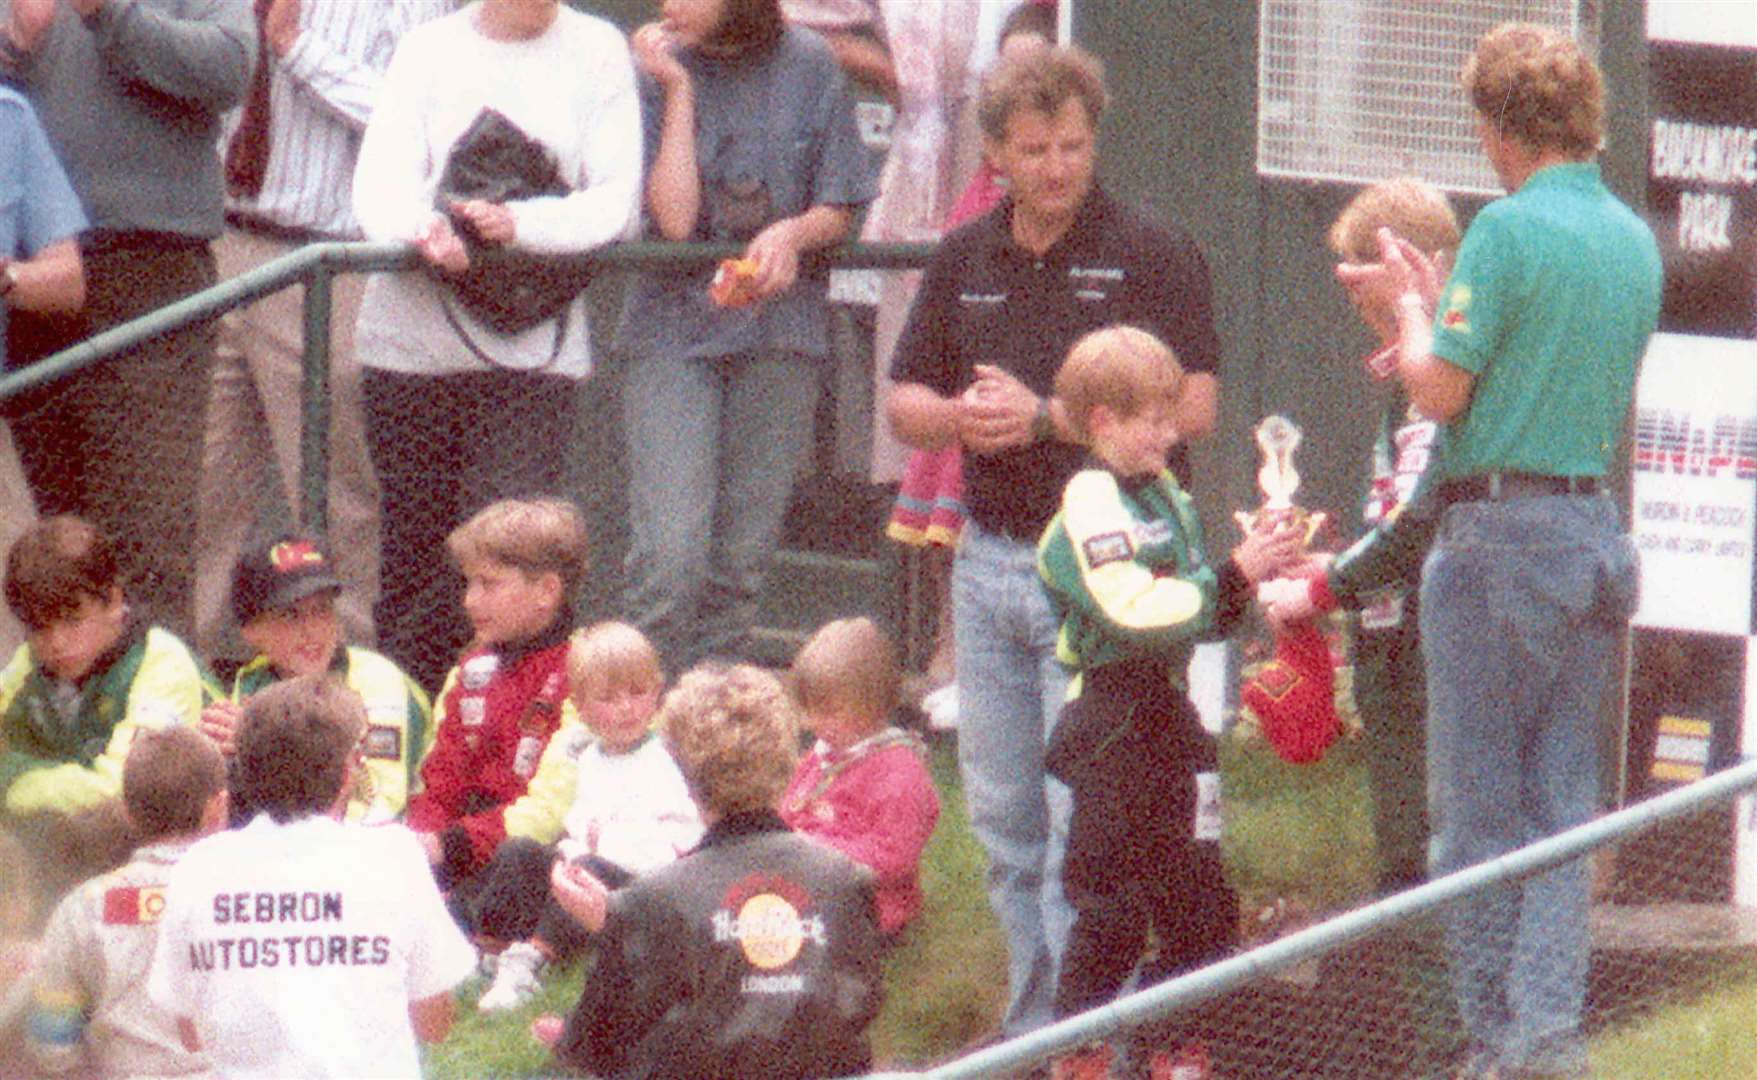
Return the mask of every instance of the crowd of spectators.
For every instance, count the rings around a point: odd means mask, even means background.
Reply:
[[[596,958],[578,1007],[533,1029],[570,1068],[640,1075],[790,1077],[865,1071],[882,954],[924,912],[918,868],[940,810],[919,738],[890,724],[901,684],[895,648],[870,619],[833,621],[801,648],[786,679],[741,663],[813,424],[832,338],[829,275],[812,253],[847,239],[868,202],[867,239],[937,239],[960,191],[995,205],[949,231],[924,272],[887,278],[876,298],[874,395],[897,442],[952,468],[962,528],[948,578],[963,790],[1009,955],[1007,1035],[1108,1000],[1133,971],[1150,925],[1161,937],[1152,980],[1212,959],[1235,944],[1238,912],[1220,865],[1218,766],[1181,688],[1191,640],[1235,626],[1257,582],[1282,629],[1358,596],[1355,578],[1428,551],[1419,626],[1385,646],[1396,663],[1425,659],[1426,701],[1387,706],[1403,727],[1426,705],[1437,870],[1453,870],[1581,820],[1592,809],[1588,725],[1633,594],[1633,562],[1599,481],[1659,301],[1653,239],[1600,185],[1593,159],[1604,109],[1596,70],[1565,37],[1524,25],[1491,32],[1465,71],[1485,150],[1512,195],[1477,218],[1447,282],[1455,225],[1443,243],[1337,225],[1339,271],[1434,444],[1421,466],[1390,470],[1381,526],[1341,560],[1310,557],[1285,533],[1250,534],[1219,570],[1207,566],[1181,445],[1216,428],[1220,351],[1206,262],[1188,235],[1111,196],[1096,180],[1103,68],[1083,51],[1041,42],[1007,52],[973,93],[996,6],[874,0],[671,0],[631,35],[559,1],[0,0],[0,358],[12,370],[313,242],[361,238],[410,244],[423,269],[338,282],[330,347],[329,536],[261,533],[265,481],[297,517],[303,311],[281,293],[14,396],[6,413],[21,483],[0,468],[7,606],[26,638],[0,676],[0,849],[31,867],[0,930],[48,931],[0,1010],[45,1070],[414,1074],[417,1040],[445,1037],[455,988],[481,963],[494,970],[480,1009],[522,1005],[551,967]],[[615,337],[629,473],[625,621],[574,629],[589,547],[568,472],[580,386],[598,367],[583,294],[512,330],[465,304],[460,281],[500,254],[559,260],[639,235],[740,246],[720,269],[649,269],[631,277]],[[1568,867],[1465,911],[1450,929],[1476,1075],[1581,1075],[1585,881]],[[556,186],[536,197],[457,196],[449,188],[492,131]],[[860,145],[850,76],[894,97],[898,126],[882,177]],[[1496,612],[1476,546],[1509,533],[1543,539]],[[1530,708],[1485,710],[1468,688],[1556,670]],[[1496,290],[1525,268],[1526,242],[1575,269],[1517,303]],[[1534,907],[1580,915],[1561,935],[1533,930]],[[1419,878],[1419,824],[1388,885]],[[1575,354],[1613,357],[1608,373],[1568,369]],[[874,473],[895,480],[901,455],[879,447]],[[1493,764],[1527,742],[1541,766]],[[221,666],[233,628],[252,656]],[[1074,1076],[1109,1051],[1057,1063]]]

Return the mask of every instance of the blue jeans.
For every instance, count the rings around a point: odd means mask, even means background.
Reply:
[[[671,671],[680,672],[707,657],[739,658],[756,617],[765,571],[778,543],[795,478],[810,442],[819,382],[813,358],[779,352],[699,359],[637,358],[624,367],[622,396],[628,456],[631,537],[627,560],[626,616],[650,636]]]
[[[1429,799],[1433,822],[1431,869],[1439,876],[1493,858],[1587,821],[1597,808],[1599,771],[1596,723],[1634,604],[1637,574],[1634,550],[1607,498],[1573,495],[1458,504],[1448,508],[1424,569],[1420,621],[1428,674]],[[1589,865],[1581,860],[1479,895],[1450,912],[1448,932],[1456,1000],[1473,1038],[1505,1066],[1553,1071],[1579,1070],[1587,1064],[1581,1021],[1588,962]]]
[[[1054,654],[1059,625],[1037,575],[1035,545],[989,532],[967,522],[952,570],[952,600],[959,693],[959,757],[971,827],[989,856],[988,893],[1006,937],[1009,954],[1009,1003],[1002,1030],[1011,1037],[1053,1021],[1058,968],[1074,914],[1063,894],[1062,872],[1071,806],[1069,790],[1044,772],[1044,747],[1061,709],[1068,678]]]

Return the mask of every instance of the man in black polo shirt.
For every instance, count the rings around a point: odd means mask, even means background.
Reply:
[[[1067,677],[1055,658],[1056,619],[1038,582],[1035,547],[1084,451],[1068,440],[1060,406],[1050,395],[1054,375],[1071,344],[1088,331],[1120,322],[1143,327],[1170,344],[1189,375],[1177,420],[1185,439],[1207,435],[1217,419],[1217,347],[1206,266],[1193,243],[1115,202],[1094,185],[1095,126],[1107,99],[1098,64],[1078,49],[1064,47],[1006,60],[986,79],[978,108],[988,158],[1008,180],[1010,195],[995,211],[948,236],[928,269],[894,358],[887,416],[899,440],[926,449],[962,444],[968,520],[954,565],[952,586],[959,685],[959,753],[972,824],[990,857],[990,898],[1009,940],[1010,998],[1004,1029],[1009,1036],[1051,1021],[1058,962],[1072,917],[1059,880],[1069,809],[1068,791],[1044,772],[1043,751],[1063,700]],[[1179,450],[1171,463],[1181,476],[1188,470]]]

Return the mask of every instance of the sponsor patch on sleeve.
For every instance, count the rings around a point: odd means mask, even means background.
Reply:
[[[1134,546],[1128,534],[1123,531],[1114,531],[1095,535],[1085,540],[1082,546],[1083,553],[1090,568],[1095,569],[1110,563],[1131,560],[1134,554]]]
[[[369,759],[400,760],[402,756],[402,731],[394,726],[373,724],[368,728],[364,741],[364,752]]]

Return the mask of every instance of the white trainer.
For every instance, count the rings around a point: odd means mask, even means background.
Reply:
[[[541,974],[546,964],[544,957],[534,945],[528,942],[518,942],[508,946],[501,954],[493,982],[477,1002],[478,1010],[484,1012],[506,1011],[518,1008],[532,999],[539,987]]]

